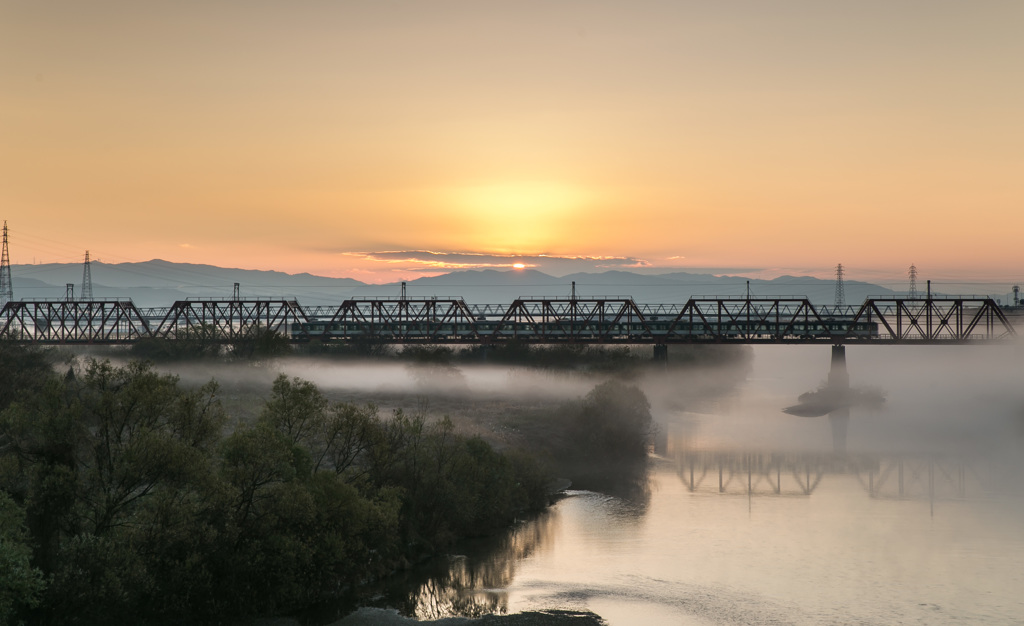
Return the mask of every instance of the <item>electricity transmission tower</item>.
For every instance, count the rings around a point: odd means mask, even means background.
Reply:
[[[845,306],[844,275],[844,268],[840,262],[836,267],[835,296],[835,306]]]
[[[919,299],[919,294],[917,288],[917,278],[918,272],[916,266],[912,264],[908,271],[909,281],[908,299]]]
[[[0,308],[13,300],[13,286],[12,281],[8,245],[8,229],[6,219],[3,226],[2,249],[2,256],[0,256]]]
[[[91,263],[88,249],[85,254],[83,269],[83,274],[81,296],[81,300],[90,301],[93,299],[93,293],[91,275]]]

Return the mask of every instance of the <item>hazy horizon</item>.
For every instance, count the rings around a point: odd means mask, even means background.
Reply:
[[[303,276],[324,280],[355,280],[367,286],[394,285],[403,282],[415,282],[430,285],[429,279],[474,272],[491,271],[509,274],[520,272],[537,272],[553,278],[561,278],[583,275],[600,275],[610,272],[624,273],[642,278],[646,276],[654,278],[678,274],[713,277],[717,279],[745,279],[768,282],[782,278],[806,278],[822,281],[834,281],[835,275],[818,276],[795,269],[788,271],[760,268],[703,268],[683,267],[661,268],[620,268],[610,269],[570,267],[566,269],[512,268],[492,267],[456,269],[432,272],[420,271],[407,279],[384,277],[375,282],[361,281],[350,276],[327,276],[303,272],[289,272],[203,263],[180,262],[154,258],[144,261],[124,261],[113,264],[93,258],[93,279],[95,284],[103,284],[102,266],[142,265],[153,263],[214,268],[228,272],[277,272],[290,277]],[[1012,281],[991,281],[964,279],[960,277],[943,277],[932,282],[937,291],[945,288],[948,292],[974,286],[981,292],[1001,294],[1010,290]],[[71,271],[76,277],[83,263],[73,261],[44,263],[12,263],[12,271],[15,278],[31,278],[37,271]],[[874,273],[874,277],[853,277],[844,265],[844,281],[848,284],[864,284],[875,285],[896,291],[907,290],[908,278],[894,273]],[[920,276],[918,282],[921,289],[930,279]],[[60,282],[59,287],[63,288],[66,282]]]

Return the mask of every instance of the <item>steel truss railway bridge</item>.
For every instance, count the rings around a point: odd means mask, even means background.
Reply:
[[[163,308],[139,308],[130,300],[43,300],[7,302],[0,312],[0,340],[34,344],[130,344],[147,338],[173,340],[195,338],[226,343],[242,341],[269,332],[285,335],[293,342],[373,342],[393,344],[463,344],[496,345],[514,341],[535,344],[591,344],[654,345],[656,357],[673,344],[717,343],[722,344],[970,344],[1000,342],[1017,334],[998,304],[990,298],[969,296],[910,299],[869,298],[860,306],[816,306],[804,297],[731,297],[699,296],[682,304],[644,305],[624,297],[519,298],[507,305],[470,305],[460,298],[374,298],[346,300],[339,305],[304,307],[294,299],[188,299]]]

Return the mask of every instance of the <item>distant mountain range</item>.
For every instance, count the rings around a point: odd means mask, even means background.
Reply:
[[[323,304],[341,301],[350,290],[365,284],[354,279],[321,277],[310,274],[288,274],[283,272],[226,268],[209,265],[177,263],[157,259],[145,262],[112,264],[93,261],[91,267],[94,299],[130,298],[139,306],[167,306],[178,300],[200,297],[213,298],[228,298],[232,295],[234,283],[239,283],[242,297],[262,297],[295,298],[304,303]],[[83,264],[11,265],[15,299],[64,298],[67,284],[72,283],[76,297],[81,295],[83,276]]]
[[[782,276],[771,280],[682,272],[648,275],[619,271],[580,273],[557,277],[532,270],[466,270],[408,281],[406,287],[408,297],[461,297],[471,303],[507,303],[520,296],[550,297],[570,295],[574,284],[579,297],[608,296],[631,297],[642,303],[682,303],[694,296],[744,295],[749,285],[750,293],[757,296],[805,296],[818,305],[834,303],[835,281],[803,276]],[[307,274],[287,274],[282,272],[223,268],[215,266],[153,260],[147,262],[112,264],[93,262],[91,266],[94,299],[130,298],[141,307],[165,306],[187,298],[229,298],[237,282],[242,297],[295,298],[305,305],[337,304],[350,297],[399,296],[401,283],[374,285],[347,278],[331,278]],[[65,297],[67,284],[73,284],[75,296],[81,296],[83,273],[82,264],[12,265],[14,299],[61,299]],[[892,295],[893,291],[878,285],[857,281],[845,281],[846,303],[859,303],[869,296]]]

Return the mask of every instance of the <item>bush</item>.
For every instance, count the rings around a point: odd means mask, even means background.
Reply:
[[[578,443],[577,454],[590,458],[602,459],[609,462],[632,461],[645,458],[651,433],[652,421],[649,402],[644,394],[638,387],[615,381],[608,381],[597,386],[584,398],[576,415],[570,424],[570,439]]]
[[[638,387],[615,381],[609,381],[598,385],[584,397],[555,409],[521,417],[517,423],[526,429],[524,439],[531,444],[530,457],[541,456],[550,468],[543,476],[556,475],[570,480],[575,487],[608,491],[629,497],[645,484],[647,453],[654,427],[648,400]],[[523,480],[540,481],[541,477],[525,471]]]

